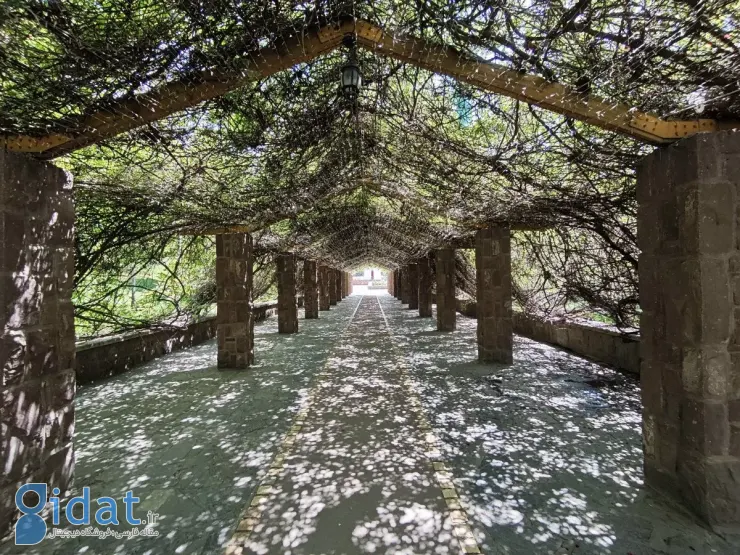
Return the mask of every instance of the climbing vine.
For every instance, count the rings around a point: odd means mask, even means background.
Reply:
[[[253,229],[258,258],[257,297],[270,291],[273,253],[286,250],[346,269],[371,262],[392,269],[456,239],[469,237],[486,222],[511,224],[516,302],[536,313],[597,315],[621,326],[636,325],[638,313],[635,166],[652,148],[633,140],[367,51],[358,52],[365,85],[355,106],[340,94],[337,75],[347,53],[340,49],[59,159],[75,175],[77,202],[76,304],[79,329],[88,335],[203,313],[213,300],[213,241],[209,229],[240,225]],[[582,0],[551,2],[465,0],[280,2],[107,0],[59,2],[12,0],[0,5],[0,134],[46,135],[71,131],[80,119],[168,82],[196,85],[202,71],[234,68],[257,47],[280,44],[285,34],[305,32],[341,18],[354,17],[456,49],[473,57],[574,87],[586,99],[593,95],[670,118],[740,119],[740,3],[736,0]],[[471,273],[470,258],[458,257],[461,282]]]

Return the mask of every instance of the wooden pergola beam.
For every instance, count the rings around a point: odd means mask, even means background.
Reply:
[[[740,128],[740,122],[721,124],[715,120],[703,119],[684,121],[668,121],[625,105],[606,101],[595,96],[578,93],[573,87],[549,81],[541,77],[525,74],[494,64],[471,58],[450,47],[436,45],[420,38],[404,37],[387,32],[368,22],[358,20],[356,27],[358,43],[367,48],[384,55],[438,73],[446,75],[479,88],[512,98],[583,121],[601,128],[627,135],[642,141],[655,144],[668,143],[699,132],[713,132],[725,128]]]
[[[115,104],[106,109],[81,118],[69,135],[56,135],[49,137],[35,138],[24,136],[0,137],[0,148],[16,151],[37,153],[38,158],[49,159],[116,136],[195,106],[207,100],[222,96],[247,84],[269,76],[304,62],[310,61],[337,48],[340,44],[343,36],[315,29],[304,34],[292,34],[275,41],[276,43],[246,54],[246,60],[237,64],[233,67],[208,70],[165,84],[153,90]]]
[[[669,121],[622,104],[609,102],[594,96],[580,94],[572,87],[469,57],[450,47],[440,46],[423,39],[395,34],[366,21],[348,21],[299,34],[293,34],[246,55],[247,61],[241,62],[235,67],[212,69],[164,85],[151,91],[117,103],[106,109],[80,119],[67,135],[56,134],[44,137],[16,136],[0,137],[0,149],[36,153],[38,157],[48,159],[105,140],[194,106],[202,102],[225,94],[258,79],[267,77],[297,64],[310,61],[337,48],[345,35],[354,34],[359,45],[375,53],[393,58],[470,84],[476,87],[528,103],[652,144],[668,143],[700,132],[713,132],[721,129],[740,128],[740,122],[720,122],[709,119]]]

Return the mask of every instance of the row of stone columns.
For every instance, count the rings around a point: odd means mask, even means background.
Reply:
[[[320,311],[327,311],[347,296],[346,284],[347,280],[347,274],[336,269],[317,265],[316,261],[306,260],[303,267],[304,279],[304,306],[306,319],[318,319]],[[296,333],[298,329],[295,276],[295,257],[291,254],[280,254],[278,258],[278,321],[279,333]]]
[[[511,363],[513,359],[513,335],[511,297],[510,231],[508,226],[489,226],[478,231],[475,239],[476,257],[477,333],[478,357],[481,362]],[[411,309],[418,309],[420,317],[432,317],[433,283],[430,254],[393,272],[389,279],[389,291]],[[454,331],[456,327],[456,316],[455,279],[456,269],[454,248],[438,249],[434,254],[436,273],[437,327],[438,331]]]
[[[435,277],[432,273],[431,254],[419,259],[415,262],[393,271],[389,276],[389,292],[404,304],[408,304],[410,309],[418,309],[420,317],[432,317],[433,291]],[[441,331],[453,331],[455,327],[454,250],[450,249],[443,249],[435,253],[436,279],[436,300],[438,308],[437,317],[437,329]],[[451,307],[451,311],[446,308]]]
[[[252,270],[252,237],[246,233],[216,235],[217,255],[216,275],[217,287],[217,303],[218,367],[223,368],[246,368],[254,362],[253,343],[253,318],[251,308]],[[337,269],[317,265],[316,261],[306,260],[303,265],[305,319],[317,319],[320,311],[327,311],[348,295],[351,287],[348,274]],[[278,333],[291,334],[299,332],[296,293],[296,256],[292,253],[281,253],[276,258],[278,295]]]

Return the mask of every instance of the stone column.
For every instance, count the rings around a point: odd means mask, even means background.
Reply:
[[[3,472],[0,482],[0,537],[8,530],[18,514],[14,502],[16,489],[28,482],[45,483],[50,488],[68,489],[74,472],[73,434],[74,430],[75,362],[75,339],[72,294],[74,275],[74,208],[71,176],[53,165],[0,149],[0,367],[2,371],[1,399],[0,454]]]
[[[717,531],[740,532],[740,194],[740,132],[702,133],[648,155],[640,164],[637,179],[639,263],[639,288],[641,311],[641,378],[643,409],[643,439],[646,485],[678,498]]]
[[[409,309],[413,309],[415,310],[419,308],[419,299],[418,295],[419,291],[419,283],[418,266],[416,263],[408,264],[408,301]]]
[[[335,283],[337,303],[343,300],[342,289],[342,282],[341,278],[342,272],[336,268],[335,273]]]
[[[393,273],[394,277],[393,290],[393,294],[395,298],[400,300],[401,294],[401,286],[400,269],[396,269]]]
[[[305,260],[303,269],[304,279],[304,306],[306,319],[317,319],[319,316],[319,297],[317,271],[317,261]]]
[[[346,296],[346,274],[341,271],[338,272],[339,282],[339,300],[343,300]]]
[[[328,268],[328,279],[329,295],[330,305],[333,306],[337,304],[338,300],[337,296],[336,273],[335,269],[331,268]]]
[[[436,278],[437,329],[439,331],[454,331],[456,328],[456,274],[455,253],[454,249],[448,248],[437,250],[435,254]]]
[[[387,291],[390,295],[391,294],[393,287],[393,277],[392,272],[389,272],[387,278]]]
[[[400,276],[401,280],[400,287],[400,292],[401,296],[400,299],[402,304],[408,304],[410,295],[409,278],[408,266],[404,266],[400,271]]]
[[[478,354],[479,361],[484,363],[496,362],[509,364],[513,362],[513,337],[511,295],[510,231],[508,226],[491,226],[478,231],[476,235],[476,267],[477,301],[476,305]]]
[[[432,317],[432,300],[433,280],[432,276],[430,258],[426,256],[418,260],[418,295],[419,317]]]
[[[298,333],[298,323],[297,312],[295,275],[296,271],[295,264],[295,256],[291,253],[282,253],[277,256],[278,309],[278,333],[285,334]]]
[[[318,275],[319,281],[319,305],[320,311],[326,311],[330,310],[330,289],[329,268],[325,266],[320,266]]]
[[[249,366],[254,362],[253,345],[253,318],[251,308],[252,270],[252,237],[247,233],[216,234],[216,247],[217,251],[216,268],[217,300],[217,324],[218,346],[217,363],[219,368],[241,369]]]
[[[352,294],[353,292],[353,277],[351,272],[348,272],[347,275],[348,278],[347,285],[348,296]]]

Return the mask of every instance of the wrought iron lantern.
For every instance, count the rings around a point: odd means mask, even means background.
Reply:
[[[341,83],[343,94],[349,99],[353,101],[357,99],[361,86],[362,76],[357,62],[356,47],[354,37],[345,39],[345,43],[350,49],[348,62],[341,68]]]

